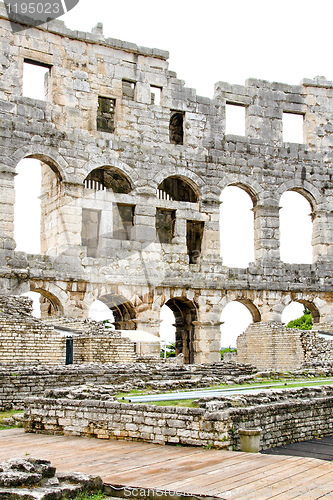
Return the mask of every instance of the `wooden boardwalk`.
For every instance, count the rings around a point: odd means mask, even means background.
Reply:
[[[287,499],[300,498],[304,499],[333,498],[333,464],[312,458],[266,455],[203,449],[195,447],[162,446],[144,443],[46,435],[26,434],[22,429],[0,430],[0,461],[13,457],[28,457],[48,459],[57,467],[58,471],[77,471],[100,475],[107,484],[175,491],[196,495],[215,496],[226,499]]]

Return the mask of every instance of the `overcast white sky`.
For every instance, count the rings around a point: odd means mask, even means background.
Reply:
[[[169,65],[170,69],[177,72],[179,78],[185,80],[187,86],[196,88],[198,94],[212,97],[215,81],[243,84],[249,77],[298,85],[303,77],[311,78],[317,75],[322,75],[333,81],[333,69],[331,60],[333,3],[328,0],[319,0],[315,3],[303,0],[282,0],[275,2],[264,0],[236,0],[232,2],[223,0],[208,0],[201,2],[194,0],[170,0],[158,3],[154,0],[128,0],[124,2],[114,2],[107,0],[80,0],[78,6],[61,18],[70,29],[88,31],[99,22],[103,22],[105,36],[128,41],[141,45],[168,50],[170,54]],[[231,312],[231,321],[226,310],[223,319],[225,323],[222,345],[234,345],[239,329],[235,323],[235,317],[241,316],[238,311]],[[225,263],[231,266],[235,251],[231,249],[225,257]],[[240,201],[231,193],[228,201],[241,205]],[[224,207],[227,207],[228,198],[226,193]],[[289,203],[294,206],[293,198]]]

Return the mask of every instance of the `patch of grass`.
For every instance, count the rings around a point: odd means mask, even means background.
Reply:
[[[78,494],[75,498],[75,500],[101,500],[105,498],[106,496],[106,494],[102,491],[101,490],[97,492],[92,494],[87,492],[79,493]],[[66,496],[61,499],[63,500],[68,500]]]
[[[184,407],[190,407],[197,408],[198,406],[197,402],[195,400],[189,399],[185,399],[183,400],[178,400],[158,401],[154,401],[143,403],[146,404],[160,406],[165,406]]]
[[[19,427],[19,424],[11,425],[11,426],[3,424],[2,421],[5,419],[9,418],[13,415],[19,413],[23,413],[23,411],[13,410],[7,410],[9,411],[0,412],[0,430],[2,430]]]

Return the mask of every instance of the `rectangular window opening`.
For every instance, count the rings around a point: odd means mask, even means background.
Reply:
[[[101,215],[101,211],[97,210],[82,208],[82,233],[81,231],[82,244],[83,246],[87,247],[87,257],[97,257],[98,246],[99,242],[100,228]]]
[[[285,112],[283,112],[283,142],[296,143],[303,144],[304,142],[303,130],[304,120],[304,114],[300,114]]]
[[[241,136],[245,136],[246,130],[246,106],[240,104],[230,103],[226,103],[226,125],[225,134],[228,134]]]
[[[175,111],[171,111],[171,114],[169,126],[169,134],[170,142],[174,144],[181,145],[185,144],[184,143],[184,123],[185,113],[183,112]]]
[[[116,101],[115,99],[98,96],[97,123],[97,130],[106,132],[113,133],[115,129],[115,111]]]
[[[167,209],[157,208],[156,215],[156,228],[157,238],[158,242],[165,244],[171,244],[174,237],[175,231],[176,211]]]
[[[122,80],[122,91],[123,97],[127,98],[129,100],[134,100],[135,98],[135,82],[127,80]]]
[[[133,205],[121,204],[117,203],[114,204],[113,217],[113,238],[119,240],[131,240],[135,238],[133,232],[134,228],[134,224],[135,206]]]
[[[199,221],[195,221],[187,220],[187,239],[186,237],[187,244],[187,252],[189,256],[189,263],[194,264],[198,263],[201,253],[201,249],[203,236],[204,226],[204,222]]]
[[[151,101],[151,105],[152,104],[159,106],[161,105],[162,89],[162,88],[154,86],[150,86]]]
[[[42,100],[46,100],[49,92],[49,89],[48,89],[51,66],[35,61],[25,59],[23,65],[23,96],[35,99]]]

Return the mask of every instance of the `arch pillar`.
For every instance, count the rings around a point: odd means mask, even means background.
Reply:
[[[280,207],[273,205],[257,205],[253,208],[254,214],[254,226],[255,236],[254,240],[255,254],[255,260],[267,261],[268,260],[273,261],[280,260],[280,241],[279,218],[279,213]]]
[[[0,238],[3,242],[1,248],[8,250],[14,250],[16,246],[14,236],[14,215],[15,193],[14,178],[15,180],[15,171],[3,165],[0,169],[0,190],[1,194],[0,207]]]
[[[332,262],[333,258],[333,211],[315,210],[311,213],[313,222],[312,227],[312,244],[313,262],[319,262],[328,261]]]

